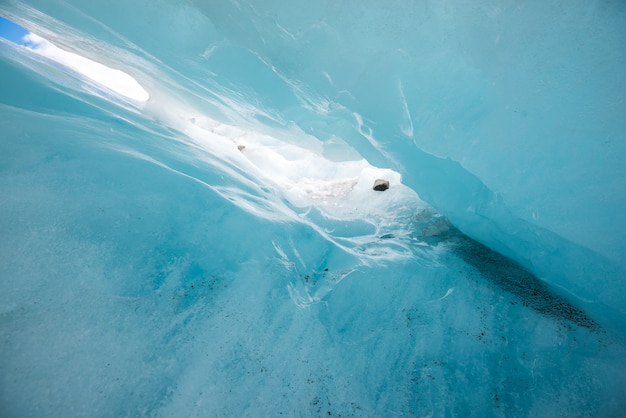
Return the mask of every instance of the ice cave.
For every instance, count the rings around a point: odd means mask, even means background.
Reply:
[[[0,0],[0,417],[622,417],[626,412],[626,2],[607,0],[359,0]]]

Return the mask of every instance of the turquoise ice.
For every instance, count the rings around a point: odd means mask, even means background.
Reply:
[[[12,417],[415,416],[621,416],[626,406],[626,167],[626,6],[619,2],[300,1],[148,1],[8,0],[0,2],[0,133],[0,415]],[[386,192],[371,190],[378,177],[391,182]]]

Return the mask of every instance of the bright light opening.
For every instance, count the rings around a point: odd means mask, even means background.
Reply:
[[[74,53],[61,49],[44,38],[29,32],[18,25],[0,16],[0,36],[19,44],[35,53],[64,66],[111,90],[121,96],[140,102],[146,102],[150,97],[149,93],[130,75],[120,70],[113,69],[102,64]]]

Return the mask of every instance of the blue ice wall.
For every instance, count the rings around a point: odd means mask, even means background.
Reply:
[[[273,65],[282,78],[295,81],[294,95],[318,105],[312,115],[298,104],[289,114],[305,129],[314,129],[318,136],[334,134],[340,124],[350,124],[348,141],[371,161],[401,170],[405,182],[465,231],[504,252],[514,254],[560,284],[578,292],[581,297],[597,296],[598,288],[617,286],[602,298],[621,311],[625,302],[615,294],[623,294],[624,236],[615,232],[625,225],[626,187],[622,158],[626,155],[625,78],[621,70],[625,65],[626,12],[623,5],[610,2],[489,2],[478,5],[455,2],[397,2],[347,2],[285,7],[281,2],[266,4],[226,3],[216,6],[199,2],[198,7],[227,38]],[[352,112],[360,114],[376,140],[375,145],[354,134]],[[589,265],[618,264],[618,268],[594,278],[576,273]],[[557,254],[556,248],[572,248],[576,256]],[[259,79],[259,93],[265,96],[269,83]],[[293,103],[269,103],[285,108]]]
[[[7,41],[0,42],[0,351],[0,403],[6,416],[403,416],[620,416],[626,398],[624,334],[626,327],[625,271],[626,155],[626,6],[619,2],[423,2],[121,1],[34,1],[0,3],[0,13],[58,46],[123,70],[137,79],[152,95],[146,104],[123,100],[62,66]],[[370,192],[370,170],[359,159],[403,175],[384,195]],[[271,171],[296,171],[307,167],[299,183],[279,182]],[[303,191],[308,203],[292,199],[294,190]],[[340,175],[356,164],[361,172]]]
[[[476,5],[453,2],[397,2],[293,4],[286,6],[281,2],[165,2],[166,14],[146,3],[112,5],[96,3],[67,8],[48,2],[30,2],[40,10],[60,16],[78,28],[122,46],[127,39],[192,80],[245,92],[279,125],[294,123],[323,141],[338,135],[375,165],[395,168],[403,174],[405,182],[467,233],[535,268],[538,273],[586,298],[597,293],[597,288],[614,287],[601,298],[614,308],[622,309],[624,258],[624,238],[616,232],[624,225],[625,201],[622,157],[626,154],[624,136],[625,81],[621,71],[626,61],[623,45],[626,15],[622,4],[608,2],[531,2],[522,4],[495,2]],[[602,278],[576,274],[589,264],[611,266]],[[575,257],[556,253],[555,247],[580,247]],[[547,247],[552,248],[547,258],[542,255]]]

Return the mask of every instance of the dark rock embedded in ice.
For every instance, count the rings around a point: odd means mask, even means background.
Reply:
[[[388,189],[389,187],[389,181],[382,179],[376,179],[374,183],[374,185],[373,189],[377,191],[384,191]]]

